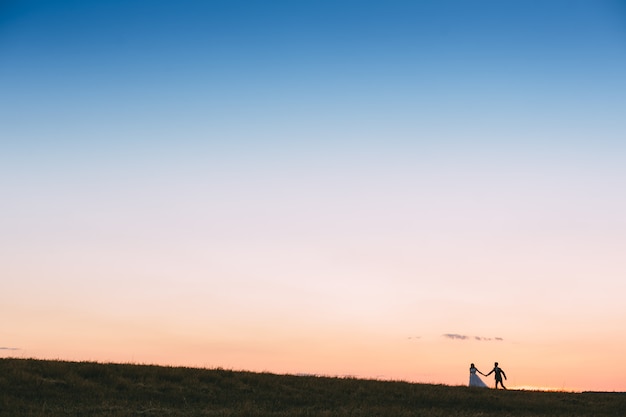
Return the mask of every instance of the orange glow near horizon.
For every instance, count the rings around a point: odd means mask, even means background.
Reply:
[[[291,250],[263,250],[262,256],[240,249],[241,257],[250,261],[246,271],[235,258],[229,259],[230,249],[222,248],[221,262],[232,262],[231,281],[208,287],[200,270],[210,267],[193,251],[185,257],[182,251],[158,258],[158,262],[139,267],[141,258],[134,259],[126,273],[120,264],[109,265],[94,258],[82,267],[61,255],[31,267],[27,275],[57,275],[55,287],[31,287],[28,280],[10,282],[24,294],[29,293],[30,304],[5,297],[1,305],[3,337],[13,342],[0,355],[22,357],[216,368],[292,374],[308,374],[462,385],[468,384],[470,362],[486,373],[497,360],[507,374],[510,387],[549,387],[565,391],[626,391],[626,365],[622,359],[626,336],[615,333],[625,318],[620,310],[622,281],[614,281],[612,292],[592,290],[575,294],[580,308],[597,297],[607,302],[594,309],[575,309],[564,315],[549,305],[529,305],[526,299],[538,300],[544,296],[532,294],[546,285],[540,281],[508,284],[510,289],[498,302],[498,291],[491,292],[491,281],[505,266],[491,265],[492,272],[484,266],[478,250],[458,257],[461,267],[438,267],[441,257],[411,265],[405,258],[403,268],[430,270],[445,282],[414,282],[406,271],[389,269],[397,278],[392,282],[376,278],[386,273],[380,264],[389,254],[373,259],[361,258],[357,264],[333,261],[329,264],[312,262],[310,256]],[[93,262],[100,265],[99,275],[116,276],[116,280],[98,282],[94,290],[81,289],[81,283],[71,276],[85,276]],[[480,286],[486,297],[464,282],[453,277],[462,269],[483,280]],[[302,282],[289,281],[289,264],[308,266],[310,276]],[[572,290],[581,282],[569,265],[564,271],[554,270],[554,275],[567,273]],[[262,263],[279,262],[281,252],[292,257],[276,270]],[[548,293],[546,298],[558,303],[560,281]],[[179,280],[175,265],[184,264],[185,280]],[[403,258],[399,255],[386,261],[386,265],[398,265]],[[20,257],[13,257],[15,275],[19,273]],[[526,265],[519,275],[529,274],[534,267]],[[326,276],[327,281],[317,282],[314,276]],[[251,281],[245,280],[245,273],[256,277]],[[132,276],[153,277],[133,280]],[[494,314],[493,299],[499,308]]]
[[[22,340],[26,345],[47,345],[48,349],[2,351],[2,356],[30,358],[146,364],[227,369],[284,374],[304,374],[415,382],[454,385],[467,385],[469,363],[474,362],[485,374],[492,368],[494,360],[498,360],[508,376],[506,386],[512,389],[570,391],[626,391],[626,383],[618,376],[625,371],[618,349],[604,351],[591,366],[578,361],[590,355],[588,349],[598,349],[597,345],[582,345],[565,350],[559,345],[531,344],[505,340],[499,341],[454,340],[438,335],[413,339],[352,332],[347,329],[328,332],[324,337],[296,335],[292,338],[279,334],[241,336],[176,334],[169,329],[141,331],[139,327],[127,326],[117,323],[106,330],[104,326],[96,328],[69,328],[64,332],[58,327],[47,333],[40,329],[34,332],[37,336]],[[482,379],[493,388],[493,376]]]

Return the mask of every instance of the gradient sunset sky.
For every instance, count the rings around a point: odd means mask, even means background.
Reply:
[[[624,1],[160,1],[16,1],[0,2],[0,356],[161,364],[388,379],[466,385],[470,362],[486,373],[496,360],[507,373],[509,387],[626,391],[626,8]]]

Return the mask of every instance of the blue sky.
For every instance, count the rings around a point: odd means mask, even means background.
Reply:
[[[3,79],[5,128],[25,141],[68,143],[128,143],[246,143],[306,146],[315,143],[360,147],[371,142],[385,147],[390,140],[405,145],[471,141],[480,143],[551,142],[589,142],[589,135],[602,132],[593,142],[615,142],[623,107],[626,19],[623,4],[606,2],[304,2],[14,2],[3,10]],[[37,130],[46,127],[46,138]]]
[[[430,2],[272,1],[10,1],[0,7],[0,276],[0,317],[8,317],[0,345],[26,356],[220,366],[248,369],[387,377],[430,382],[465,383],[465,365],[492,362],[496,354],[518,386],[562,386],[562,374],[574,389],[623,389],[621,357],[626,340],[614,332],[626,319],[623,304],[626,236],[624,183],[626,179],[626,5],[617,1],[434,1]],[[603,357],[607,371],[592,381],[598,348],[616,346]]]

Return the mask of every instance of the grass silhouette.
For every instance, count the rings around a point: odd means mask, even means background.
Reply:
[[[220,416],[224,417],[343,416],[419,416],[428,417],[449,416],[480,417],[499,416],[623,416],[626,412],[626,393],[578,393],[515,391],[500,391],[465,387],[345,378],[282,375],[225,370],[126,364],[107,364],[91,362],[73,362],[10,358],[0,360],[0,416],[22,417],[47,416],[91,416],[95,417],[150,416]]]

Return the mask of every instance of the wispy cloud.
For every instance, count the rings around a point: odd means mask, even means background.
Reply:
[[[449,334],[443,334],[443,337],[455,340],[465,340],[469,339],[469,336],[465,335],[456,334],[452,334],[448,333]]]
[[[13,351],[16,350],[20,350],[19,348],[9,347],[0,347],[0,350],[9,350]]]
[[[496,337],[492,338],[493,337],[472,336],[459,334],[447,333],[442,335],[442,337],[454,340],[468,340],[485,341],[489,342],[490,341],[503,341],[504,339],[500,337]]]

